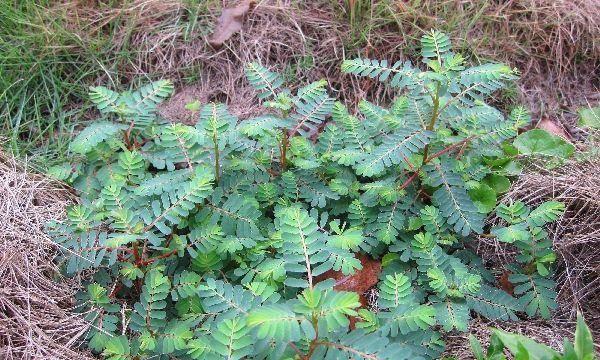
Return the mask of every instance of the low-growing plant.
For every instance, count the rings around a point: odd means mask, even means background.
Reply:
[[[447,35],[433,31],[422,38],[422,55],[429,69],[421,70],[408,63],[360,59],[344,61],[342,71],[387,82],[400,93],[389,109],[364,101],[359,103],[360,115],[354,115],[327,94],[327,81],[318,81],[293,91],[284,87],[282,77],[255,63],[247,65],[247,79],[256,88],[269,114],[239,122],[222,103],[201,106],[195,127],[157,119],[155,106],[173,91],[170,82],[158,81],[133,92],[119,94],[102,87],[91,88],[91,96],[104,118],[86,128],[69,145],[75,161],[53,169],[52,174],[70,182],[82,193],[82,202],[69,209],[67,220],[52,226],[55,241],[64,250],[67,273],[95,270],[81,300],[93,325],[89,333],[89,346],[109,359],[167,358],[216,359],[266,358],[279,359],[413,359],[438,357],[443,349],[442,332],[467,329],[473,313],[490,319],[517,320],[520,315],[549,317],[556,295],[551,277],[554,254],[543,226],[561,216],[562,204],[549,201],[531,211],[521,203],[497,205],[497,196],[510,187],[509,177],[519,172],[522,157],[510,141],[529,120],[526,111],[517,107],[507,118],[484,100],[516,78],[516,71],[500,63],[468,67],[461,56],[452,52]],[[479,233],[516,245],[520,252],[510,271],[516,297],[495,287],[496,279],[468,246]],[[378,297],[372,309],[362,308],[358,293],[336,290],[334,280],[325,278],[333,271],[349,276],[362,268],[357,253],[381,260],[383,268],[377,288]],[[486,233],[485,218],[494,209],[505,224]]]
[[[547,346],[525,336],[506,332],[498,329],[494,329],[490,341],[490,343],[485,353],[479,341],[472,335],[470,335],[470,341],[472,350],[476,360],[506,360],[505,349],[516,359],[564,360],[592,360],[596,358],[595,353],[595,348],[590,329],[586,324],[582,316],[578,313],[574,342],[564,339],[563,350],[562,354]]]

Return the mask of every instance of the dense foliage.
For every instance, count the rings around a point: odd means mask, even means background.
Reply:
[[[156,117],[156,105],[173,92],[170,82],[158,81],[133,92],[119,94],[102,87],[91,88],[91,98],[104,117],[86,128],[71,142],[74,162],[52,169],[53,174],[72,183],[82,194],[82,203],[69,209],[67,222],[52,225],[55,240],[64,250],[68,273],[96,269],[81,301],[94,325],[89,334],[89,346],[111,360],[153,358],[161,354],[190,359],[290,358],[309,359],[412,359],[437,357],[445,347],[440,334],[455,330],[466,331],[473,313],[491,319],[515,320],[526,315],[547,317],[556,305],[551,274],[555,256],[543,226],[561,215],[563,204],[551,201],[531,210],[521,203],[497,205],[497,195],[509,189],[509,177],[519,172],[523,156],[510,141],[529,120],[526,112],[518,107],[507,117],[484,100],[516,78],[515,71],[500,63],[467,67],[462,56],[452,52],[448,36],[433,31],[422,38],[422,55],[428,70],[422,70],[408,63],[358,59],[343,62],[342,71],[383,81],[400,92],[389,109],[362,100],[357,116],[327,94],[326,81],[318,81],[293,91],[283,85],[282,77],[255,63],[247,65],[247,79],[258,91],[268,114],[239,122],[223,104],[208,104],[199,109],[196,126],[165,122]],[[495,287],[495,277],[468,247],[475,234],[495,237],[500,241],[514,244],[520,253],[508,267],[514,295]],[[383,268],[377,288],[379,296],[370,308],[361,308],[358,293],[333,290],[334,280],[323,280],[331,270],[348,276],[361,269],[358,252],[382,261]],[[505,225],[487,229],[484,220],[494,209]],[[356,326],[349,326],[351,317],[357,317]]]

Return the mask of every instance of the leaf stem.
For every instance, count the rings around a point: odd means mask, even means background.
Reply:
[[[215,165],[214,163],[215,171],[215,181],[217,185],[220,181],[220,158],[217,134],[218,133],[214,132],[213,135],[214,152],[215,160]]]
[[[402,190],[409,186],[416,178],[418,176],[419,172],[420,169],[418,169],[400,186],[398,190]]]
[[[452,150],[457,147],[461,146],[474,138],[474,136],[468,136],[470,137],[464,139],[461,141],[451,145],[445,148],[425,159],[423,163],[426,164],[432,160]]]
[[[296,352],[300,359],[306,359],[306,357],[293,342],[289,342],[290,347]]]
[[[176,255],[178,251],[177,249],[170,251],[161,255],[151,258],[147,260],[142,261],[142,265],[146,266],[151,264],[158,260],[168,258],[173,255]]]
[[[280,154],[281,166],[282,172],[286,170],[287,156],[287,151],[289,144],[289,135],[287,129],[283,128],[285,129],[282,129],[282,138],[280,150]]]
[[[315,338],[311,341],[308,352],[305,358],[310,359],[316,348],[320,343],[318,339],[319,339],[318,319],[317,314],[313,313],[311,321],[313,326],[315,330]]]
[[[431,118],[429,123],[426,128],[426,130],[432,131],[439,116],[439,104],[440,106],[439,97],[439,92],[440,84],[438,83],[437,82],[435,95],[433,99],[433,108]],[[423,163],[421,164],[425,164],[425,160],[427,159],[429,150],[429,144],[427,144],[424,149],[423,158]]]

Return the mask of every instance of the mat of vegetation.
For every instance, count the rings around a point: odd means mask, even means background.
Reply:
[[[553,277],[556,255],[544,226],[560,218],[565,208],[561,202],[547,201],[532,209],[519,201],[498,204],[497,196],[510,188],[511,179],[533,155],[551,167],[572,155],[575,146],[538,128],[518,135],[518,130],[530,121],[526,111],[517,107],[507,117],[486,102],[490,95],[516,79],[515,69],[495,63],[469,67],[461,55],[452,51],[449,36],[434,30],[421,38],[423,70],[407,61],[345,60],[341,71],[386,82],[401,94],[388,109],[363,100],[359,103],[360,115],[355,116],[328,94],[325,81],[317,81],[292,91],[284,86],[283,77],[254,62],[246,65],[247,80],[258,92],[266,114],[240,121],[221,103],[187,106],[199,119],[194,126],[160,120],[155,107],[174,91],[170,82],[161,79],[132,92],[118,93],[104,87],[92,88],[90,95],[103,117],[84,129],[69,145],[74,161],[50,169],[54,176],[69,182],[82,193],[82,202],[67,210],[67,221],[51,225],[52,236],[64,251],[65,270],[70,273],[96,269],[79,299],[92,325],[88,334],[90,348],[113,360],[164,354],[195,359],[215,358],[390,359],[438,358],[444,350],[443,333],[468,330],[472,316],[505,321],[549,316],[557,306]],[[470,248],[478,233],[512,245],[518,254],[504,268],[507,279],[498,283],[494,274]],[[485,217],[493,211],[501,220],[494,227],[486,226]]]

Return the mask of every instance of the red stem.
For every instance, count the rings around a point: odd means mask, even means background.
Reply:
[[[461,146],[471,140],[475,136],[471,136],[459,142],[451,145],[425,159],[424,164],[425,164],[438,157],[456,148],[457,147]]]
[[[412,183],[414,179],[418,176],[419,171],[417,170],[399,187],[399,190],[403,190],[404,189]]]
[[[173,255],[177,254],[178,250],[176,249],[167,253],[151,258],[147,260],[142,261],[141,264],[142,266],[146,266],[151,264],[158,260],[167,258]]]

